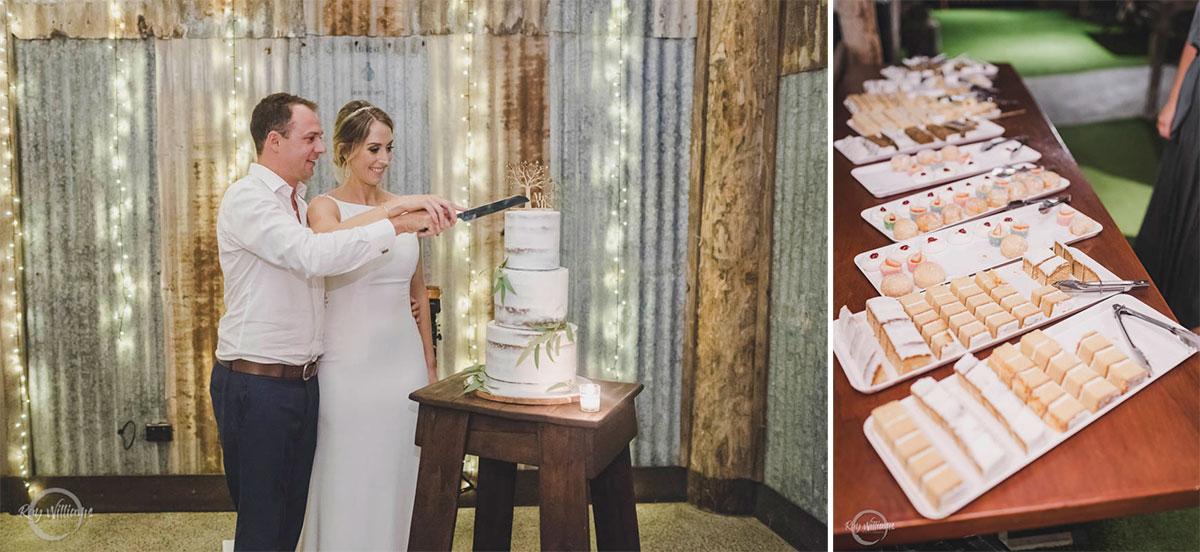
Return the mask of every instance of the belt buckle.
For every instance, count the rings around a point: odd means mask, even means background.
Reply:
[[[317,364],[319,359],[314,359],[305,364],[302,368],[302,380],[305,381],[309,380],[317,374]]]

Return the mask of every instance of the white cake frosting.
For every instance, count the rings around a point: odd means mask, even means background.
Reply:
[[[534,351],[529,345],[544,334],[531,326],[560,324],[565,320],[568,304],[568,269],[559,266],[561,212],[548,209],[515,209],[506,211],[504,240],[507,259],[501,274],[507,279],[510,289],[494,295],[494,320],[488,323],[485,370],[488,378],[489,393],[500,396],[528,398],[542,398],[569,395],[574,392],[577,368],[577,348],[565,329],[557,330],[558,347],[550,351],[545,341]],[[576,327],[572,323],[570,335],[574,336]]]
[[[883,329],[891,343],[896,354],[901,359],[907,359],[920,356],[932,356],[932,352],[911,321],[901,320],[884,324]]]
[[[504,245],[508,263],[508,268],[524,270],[554,270],[559,268],[560,254],[561,213],[550,209],[511,209],[505,212],[505,226]]]
[[[489,380],[499,388],[502,395],[505,387],[513,385],[528,387],[531,392],[544,392],[550,387],[558,383],[574,384],[577,362],[577,350],[575,345],[563,334],[559,340],[559,348],[553,352],[553,361],[543,346],[539,352],[539,360],[536,366],[532,353],[518,364],[520,358],[528,343],[541,335],[539,331],[501,326],[494,320],[487,325],[486,370]]]
[[[529,327],[542,324],[557,324],[565,319],[568,306],[568,269],[561,267],[546,271],[501,269],[512,289],[503,294],[496,293],[494,297],[494,314],[496,322],[507,327]]]
[[[867,300],[866,306],[879,324],[885,325],[889,322],[897,320],[909,320],[908,316],[904,311],[902,306],[896,298],[883,296],[878,296]]]

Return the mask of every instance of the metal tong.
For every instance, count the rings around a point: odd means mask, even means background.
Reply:
[[[1070,194],[1066,194],[1057,198],[1045,199],[1034,198],[1036,199],[1015,200],[1008,203],[1002,211],[1006,211],[1041,202],[1038,211],[1043,214],[1055,206],[1064,203],[1068,203],[1072,200]],[[1022,172],[1021,169],[1015,172]]]
[[[1010,157],[1015,157],[1017,153],[1025,146],[1029,136],[1021,135],[1022,136],[1008,137],[1002,137],[996,138],[984,144],[981,148],[981,152],[986,152],[1001,144],[1011,141],[1017,142],[1020,145],[1012,151]]]
[[[1146,367],[1153,375],[1153,370],[1144,354],[1132,341],[1125,326],[1122,316],[1131,316],[1142,320],[1169,332],[1178,338],[1187,346],[1193,349],[1200,349],[1200,337],[1182,328],[1174,326],[1131,309],[1121,304],[1113,304],[1114,316],[1128,344],[1142,365]]]
[[[1083,282],[1073,279],[1055,281],[1051,285],[1063,291],[1096,292],[1108,292],[1113,291],[1124,292],[1134,288],[1145,287],[1149,285],[1149,280],[1135,280],[1131,281],[1127,280],[1092,282]]]

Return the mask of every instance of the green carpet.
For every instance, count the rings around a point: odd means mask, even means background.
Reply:
[[[1079,164],[1086,178],[1114,219],[1123,235],[1134,239],[1139,230],[1148,205],[1163,149],[1163,141],[1157,134],[1152,122],[1135,119],[1059,127],[1059,133]]]
[[[1148,63],[1146,55],[1121,55],[1114,53],[1093,38],[1101,32],[1102,26],[1074,19],[1065,12],[1050,10],[980,9],[951,9],[947,10],[931,10],[931,16],[939,23],[942,51],[951,56],[967,53],[974,59],[1011,63],[1023,77],[1074,73],[1099,69],[1144,65]],[[1104,40],[1120,44],[1119,51],[1143,51],[1145,39],[1123,39],[1116,27]],[[1137,42],[1128,45],[1122,42]]]
[[[1087,536],[1087,542],[1078,543],[1062,550],[1147,551],[1191,551],[1200,550],[1200,507],[1151,514],[1131,516],[1082,524],[1076,529],[1082,529]]]
[[[232,538],[236,518],[233,512],[198,512],[188,513],[97,514],[87,519],[77,532],[58,542],[43,541],[32,531],[25,517],[0,514],[0,541],[5,552],[53,550],[58,551],[128,551],[217,552],[222,549],[222,540]],[[637,504],[640,537],[644,550],[679,551],[784,551],[793,550],[785,541],[753,517],[736,517],[711,514],[682,503]],[[537,550],[539,543],[537,507],[515,508],[512,550]],[[459,509],[453,550],[471,550],[474,509]]]

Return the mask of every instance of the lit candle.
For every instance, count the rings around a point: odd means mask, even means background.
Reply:
[[[580,407],[583,412],[598,412],[600,409],[600,386],[597,384],[589,383],[580,385]]]

